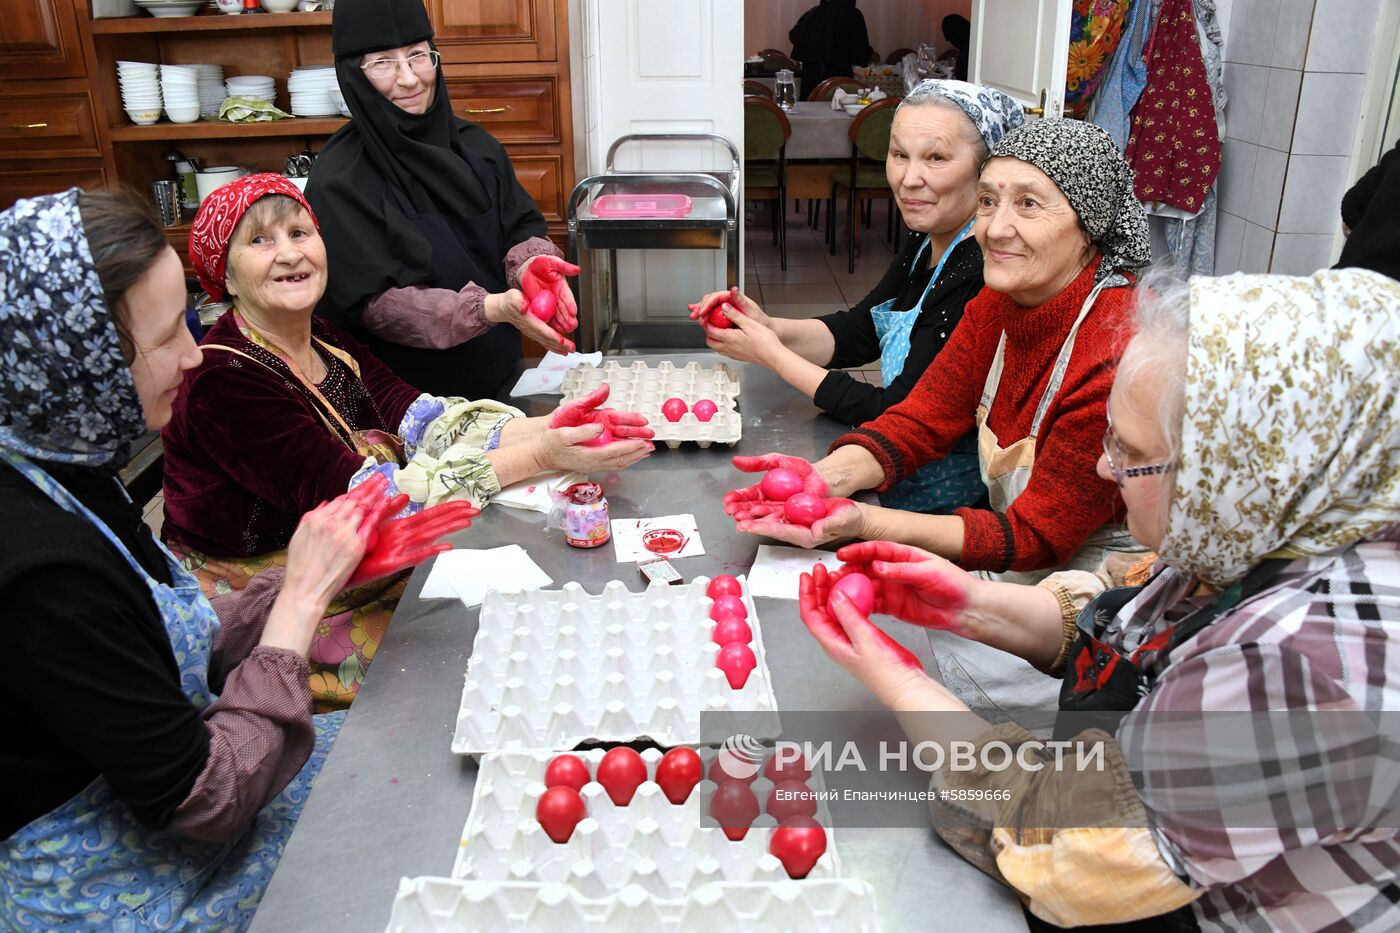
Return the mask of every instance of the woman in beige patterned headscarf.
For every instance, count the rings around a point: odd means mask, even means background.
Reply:
[[[802,618],[824,649],[898,713],[943,713],[900,720],[915,741],[970,740],[980,752],[999,742],[1019,749],[1016,767],[942,770],[932,778],[942,794],[932,808],[939,833],[964,856],[1017,891],[1036,916],[1062,926],[1127,922],[1176,914],[1184,929],[1394,929],[1400,845],[1394,814],[1374,802],[1400,800],[1400,739],[1387,713],[1400,707],[1400,283],[1369,271],[1349,268],[1302,276],[1199,278],[1140,306],[1138,329],[1116,373],[1099,471],[1120,484],[1133,535],[1160,555],[1146,586],[1108,588],[1107,574],[1060,573],[1033,587],[982,581],[929,554],[885,541],[848,546],[837,556],[876,579],[876,610],[1010,651],[1062,680],[1056,733],[1104,754],[1055,768],[1033,751],[1022,761],[1035,738],[1015,722],[990,727],[843,598],[832,596],[832,576],[819,567],[801,585]]]

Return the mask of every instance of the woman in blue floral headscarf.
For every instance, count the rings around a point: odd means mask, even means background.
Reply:
[[[216,612],[196,583],[153,538],[115,475],[130,441],[166,422],[183,373],[202,358],[184,322],[185,298],[182,265],[148,212],[117,194],[71,191],[18,202],[0,215],[0,555],[0,602],[8,611],[4,637],[9,670],[0,687],[6,737],[0,765],[14,789],[0,798],[0,927],[9,930],[89,930],[242,929],[248,924],[344,715],[312,716],[305,657],[328,600],[348,581],[396,571],[433,552],[419,548],[395,563],[392,544],[465,526],[461,508],[380,524],[403,504],[383,496],[383,480],[328,503],[306,517],[292,539],[286,571],[266,575]]]

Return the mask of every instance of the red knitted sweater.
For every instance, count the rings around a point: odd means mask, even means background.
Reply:
[[[1106,403],[1120,353],[1131,335],[1132,291],[1129,287],[1103,290],[1081,327],[1059,392],[1049,406],[1036,443],[1034,468],[1028,486],[1006,513],[963,508],[956,511],[966,525],[960,566],[993,571],[1042,569],[1062,565],[1099,526],[1124,516],[1115,484],[1100,479],[1095,472],[1106,424]],[[1093,284],[1096,261],[1055,297],[1037,308],[1021,308],[1006,295],[985,287],[968,305],[952,336],[905,401],[836,440],[831,449],[854,443],[875,455],[886,475],[881,492],[947,452],[953,443],[975,427],[975,413],[1003,328],[1006,334],[1004,372],[987,421],[1003,449],[1027,436],[1057,356]]]

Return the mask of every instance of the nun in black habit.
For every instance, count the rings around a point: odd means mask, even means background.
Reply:
[[[317,312],[361,339],[404,380],[427,393],[478,398],[497,396],[505,387],[521,355],[521,333],[560,353],[574,349],[566,336],[577,324],[576,305],[563,275],[578,273],[546,237],[546,222],[518,181],[503,146],[483,128],[452,114],[430,22],[421,0],[338,0],[331,32],[338,82],[354,119],[330,139],[317,161],[305,193],[320,219],[328,256],[328,286]],[[558,295],[559,310],[548,325],[529,315],[522,287],[529,295],[542,288]]]

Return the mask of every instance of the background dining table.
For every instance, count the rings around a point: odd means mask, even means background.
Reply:
[[[479,773],[475,759],[451,753],[464,676],[477,631],[479,610],[456,601],[419,599],[429,566],[416,569],[254,919],[253,933],[384,931],[402,876],[451,875]],[[593,476],[604,485],[613,519],[693,513],[706,553],[674,563],[685,578],[746,572],[762,539],[738,532],[720,507],[723,492],[750,481],[730,464],[731,455],[776,452],[817,459],[845,427],[815,411],[811,403],[763,366],[730,363],[740,372],[743,436],[736,446],[658,448],[654,454],[625,472]],[[1024,931],[1027,924],[1014,892],[962,859],[927,824],[887,828],[835,828],[842,874],[872,885],[880,929],[964,933],[968,930]],[[885,715],[872,693],[828,659],[804,627],[793,599],[759,598],[755,600],[778,709]],[[559,586],[572,579],[597,594],[608,580],[620,579],[635,593],[645,588],[634,564],[617,563],[611,544],[588,551],[566,547],[561,530],[546,530],[544,514],[499,507],[489,508],[453,542],[468,549],[520,543]],[[926,629],[893,624],[889,632],[936,671]],[[555,396],[509,399],[532,416],[547,413],[558,402]],[[669,354],[677,367],[695,359],[708,367],[724,361],[713,354]],[[644,360],[654,367],[662,357],[630,356],[623,363]],[[909,775],[920,790],[926,785],[917,773]]]
[[[854,118],[843,110],[833,110],[829,101],[798,101],[787,115],[791,128],[791,136],[787,143],[785,157],[788,161],[809,159],[832,160],[849,159],[851,149],[849,130]]]

